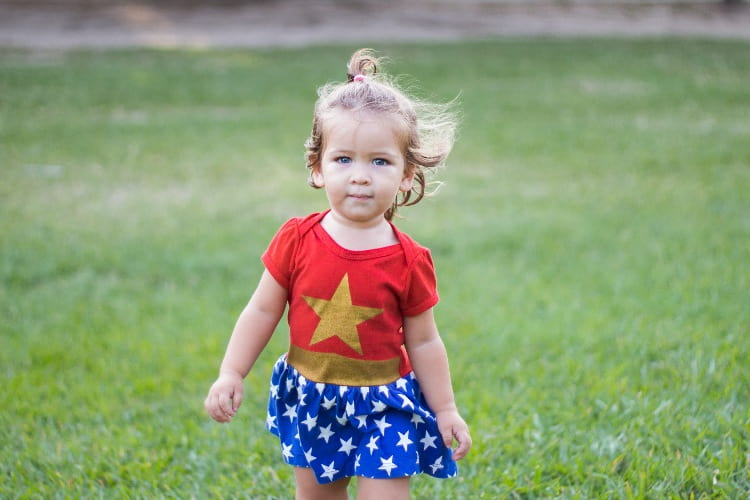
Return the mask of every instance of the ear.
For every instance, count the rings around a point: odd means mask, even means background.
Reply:
[[[324,178],[321,171],[319,167],[313,167],[310,175],[310,179],[312,180],[313,185],[317,188],[321,188],[325,186]]]
[[[404,175],[399,186],[399,190],[402,192],[407,192],[411,190],[413,186],[414,175],[415,173],[415,169],[413,165],[407,165],[405,169]]]

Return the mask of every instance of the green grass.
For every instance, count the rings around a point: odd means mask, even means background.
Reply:
[[[377,45],[392,58],[391,71],[412,75],[428,97],[446,101],[460,92],[463,117],[460,139],[440,179],[447,183],[438,196],[404,212],[398,225],[433,250],[440,282],[439,324],[450,354],[458,402],[472,429],[476,445],[455,481],[414,480],[414,498],[739,498],[750,493],[750,49],[747,42],[676,40],[514,40],[434,45]],[[289,217],[325,208],[323,193],[307,188],[302,144],[308,133],[316,86],[341,77],[351,46],[292,50],[41,52],[0,50],[0,497],[217,497],[292,497],[291,469],[282,464],[275,439],[263,429],[267,381],[273,361],[284,350],[286,331],[282,326],[246,381],[247,398],[240,417],[228,427],[215,424],[204,415],[201,402],[215,375],[234,321],[262,271],[259,256],[278,226]]]

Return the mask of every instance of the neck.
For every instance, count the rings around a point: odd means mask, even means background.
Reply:
[[[321,222],[323,229],[341,246],[350,250],[367,250],[392,245],[398,243],[397,239],[390,224],[384,217],[376,220],[361,224],[339,217],[333,210],[325,216]]]

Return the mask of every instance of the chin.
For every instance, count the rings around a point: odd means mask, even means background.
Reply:
[[[354,210],[347,210],[345,211],[338,211],[338,214],[342,217],[353,222],[362,223],[371,221],[379,218],[384,217],[384,213],[372,212],[368,211],[366,212],[362,212]]]

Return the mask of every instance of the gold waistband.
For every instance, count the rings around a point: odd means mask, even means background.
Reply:
[[[339,385],[362,386],[384,385],[391,383],[400,378],[400,357],[383,360],[359,360],[332,353],[324,353],[309,351],[291,344],[287,356],[287,362],[300,372],[304,377],[312,381]]]

